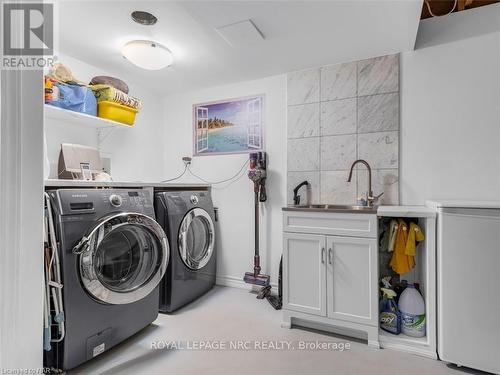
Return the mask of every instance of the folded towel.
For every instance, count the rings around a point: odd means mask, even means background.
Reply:
[[[92,85],[88,86],[93,90],[98,102],[105,101],[110,101],[114,102],[136,109],[141,109],[142,103],[140,99],[131,96],[109,85],[100,84],[96,85]]]
[[[108,85],[117,89],[118,90],[122,91],[123,93],[128,94],[129,93],[129,89],[127,84],[123,81],[117,78],[108,76],[97,76],[92,78],[89,84],[90,85],[96,85],[101,84]]]

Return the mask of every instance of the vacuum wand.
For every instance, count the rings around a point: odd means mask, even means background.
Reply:
[[[265,187],[266,175],[266,154],[263,152],[259,152],[250,154],[250,169],[247,176],[254,182],[254,224],[255,228],[254,235],[255,246],[254,259],[254,268],[253,272],[246,272],[243,280],[247,283],[262,286],[268,286],[270,281],[270,275],[260,274],[261,268],[260,264],[259,243],[259,208],[260,202],[265,202],[267,198]]]
[[[260,264],[259,232],[260,234],[259,221],[259,207],[258,192],[255,192],[254,197],[255,197],[254,202],[254,217],[255,215],[254,224],[255,228],[254,235],[255,253],[254,258],[254,277],[257,277],[260,273],[261,269]]]

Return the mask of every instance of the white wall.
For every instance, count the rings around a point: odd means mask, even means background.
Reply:
[[[137,115],[135,125],[131,128],[124,127],[123,129],[115,130],[103,140],[101,150],[103,157],[111,157],[111,170],[114,180],[121,181],[156,181],[162,178],[164,160],[161,156],[162,152],[164,135],[162,100],[160,96],[145,89],[135,83],[130,81],[129,77],[119,77],[129,84],[130,95],[140,98],[143,103],[143,107]],[[50,119],[45,119],[45,126],[47,145],[47,151],[51,168],[50,178],[57,178],[57,163],[61,143],[78,143],[97,148],[97,132],[92,129],[85,129],[80,126],[74,126]],[[92,77],[99,75],[113,75],[113,73],[63,54],[59,54],[59,60],[70,68],[76,78],[84,82],[89,82]]]
[[[493,10],[500,17],[500,6],[488,6],[481,9],[482,13],[467,11],[462,15],[421,24],[422,35],[417,46],[426,46],[401,55],[401,167],[400,172],[401,198],[403,204],[422,204],[428,199],[461,199],[500,200],[500,39],[500,23],[496,23],[496,32],[477,36],[477,30],[471,30],[470,37],[462,30],[460,41],[446,34],[455,32],[457,22],[463,28],[462,16],[476,17],[475,25],[490,21]],[[441,27],[437,29],[435,21],[440,21]],[[482,29],[492,30],[482,25]],[[432,34],[426,29],[433,29]]]
[[[167,97],[164,102],[165,118],[165,176],[170,177],[178,176],[183,169],[182,156],[193,156],[192,137],[192,104],[222,99],[227,99],[265,93],[265,147],[269,159],[267,184],[268,200],[263,206],[261,214],[261,254],[262,272],[272,275],[272,284],[277,284],[277,274],[282,248],[281,232],[282,228],[281,209],[286,203],[286,75],[280,75],[253,81],[243,82]],[[238,181],[228,186],[215,186],[213,190],[214,204],[220,208],[220,232],[218,248],[218,283],[236,286],[241,286],[244,273],[252,270],[253,248],[253,186],[245,174]],[[249,157],[245,154],[240,155],[193,157],[192,168],[195,173],[210,181],[222,180],[235,174]],[[191,177],[182,177],[181,182],[200,182]]]
[[[34,368],[41,369],[42,365],[43,265],[43,219],[42,215],[43,163],[42,127],[41,122],[43,110],[40,94],[42,90],[42,71],[25,71],[3,70],[1,74],[0,175],[0,343],[0,368],[3,372],[9,370]]]

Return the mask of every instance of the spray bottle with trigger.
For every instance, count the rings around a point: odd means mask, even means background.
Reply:
[[[396,297],[396,293],[392,289],[384,288],[380,288],[383,294],[383,298],[380,304],[380,327],[384,330],[393,334],[401,334],[401,315],[395,302],[393,297]]]

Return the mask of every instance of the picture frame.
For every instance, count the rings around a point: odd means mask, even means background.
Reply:
[[[242,154],[260,151],[264,150],[264,117],[265,95],[259,94],[250,96],[206,102],[193,105],[193,156],[200,156],[232,154]]]

